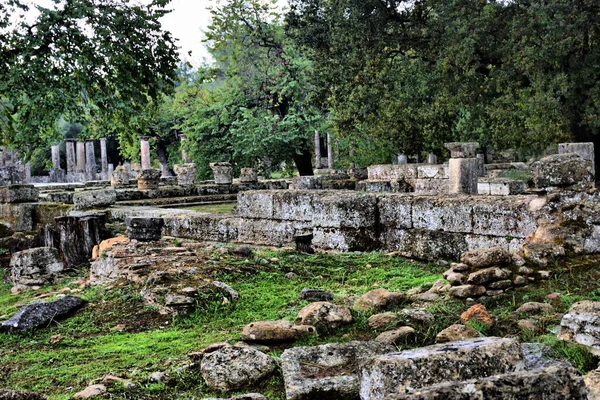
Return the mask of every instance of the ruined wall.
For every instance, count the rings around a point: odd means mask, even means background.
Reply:
[[[382,181],[388,182],[403,181],[409,183],[415,193],[430,194],[448,193],[449,189],[449,166],[445,164],[400,164],[398,165],[376,165],[368,167],[368,180],[373,182]],[[375,191],[390,191],[388,190],[372,190]]]

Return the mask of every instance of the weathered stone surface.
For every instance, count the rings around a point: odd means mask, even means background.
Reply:
[[[375,165],[367,167],[368,175],[368,179],[371,181],[396,181],[402,179],[407,179],[411,180],[418,177],[417,166],[416,164],[401,164],[397,165],[387,164],[382,165]]]
[[[446,344],[440,344],[417,349],[377,356],[365,361],[361,370],[361,379],[360,394],[362,400],[382,399],[389,395],[406,393],[407,391],[429,386],[443,382],[464,380],[514,371],[522,359],[521,348],[516,340],[490,337],[465,340]]]
[[[501,196],[516,195],[524,192],[527,188],[526,182],[520,180],[504,178],[479,178],[478,183],[478,194],[483,195]]]
[[[392,191],[392,186],[390,181],[378,180],[379,181],[365,180],[363,181],[359,181],[356,185],[356,190],[360,192],[377,193],[386,193]]]
[[[444,278],[451,284],[451,285],[456,286],[462,285],[466,283],[467,277],[466,275],[462,273],[456,272],[452,269],[451,269],[443,273]]]
[[[477,158],[451,158],[449,161],[449,194],[478,194],[479,162]]]
[[[230,163],[226,162],[219,162],[217,163],[210,163],[209,165],[212,170],[214,175],[214,179],[216,184],[231,184],[233,180],[232,177],[232,167]]]
[[[414,228],[418,228],[430,231],[438,231],[468,233],[472,232],[472,203],[460,199],[442,198],[425,196],[415,197],[412,203],[412,224]]]
[[[295,189],[300,190],[317,190],[323,188],[323,176],[298,176],[293,179],[293,184]]]
[[[560,329],[558,333],[558,340],[566,341],[580,344],[588,347],[591,352],[596,355],[600,355],[600,302],[586,301],[581,301],[572,305],[568,313],[563,316],[560,325]]]
[[[540,160],[532,164],[531,169],[533,174],[532,178],[534,185],[539,188],[555,187],[577,189],[587,189],[594,186],[594,172],[592,166],[592,162],[574,153],[562,154],[551,155]]]
[[[511,271],[509,270],[497,267],[490,267],[472,273],[468,275],[467,282],[469,284],[480,285],[484,285],[493,282],[508,279],[511,275]]]
[[[222,399],[224,398],[217,399],[219,398],[206,398],[203,400],[268,400],[266,397],[258,393],[247,393],[249,394],[245,394],[236,396],[230,398]]]
[[[284,380],[287,400],[310,400],[319,398],[326,399],[358,399],[359,385],[359,366],[363,360],[374,355],[383,354],[393,351],[394,347],[383,343],[367,342],[351,342],[346,344],[329,344],[311,347],[298,347],[285,350],[280,358]]]
[[[174,171],[177,176],[177,181],[178,185],[183,186],[191,186],[195,185],[196,181],[196,164],[192,163],[187,163],[185,164],[175,164],[173,167]]]
[[[238,300],[239,298],[239,293],[229,285],[225,283],[218,281],[213,281],[211,285],[219,290],[230,299],[230,301],[234,302]]]
[[[571,367],[573,366],[562,358],[551,346],[541,343],[522,343],[521,346],[524,359],[524,370],[532,370],[540,368],[545,368],[554,366]]]
[[[116,168],[111,175],[111,186],[115,188],[120,188],[129,185],[130,177],[129,172],[125,166],[120,165]]]
[[[367,322],[369,326],[373,329],[378,330],[397,325],[399,319],[395,314],[390,312],[378,314],[373,315],[369,318]]]
[[[550,263],[566,255],[565,248],[555,243],[547,242],[527,242],[521,247],[520,252],[522,254],[523,258],[532,263],[539,266],[546,266]]]
[[[162,218],[143,217],[128,217],[126,221],[128,238],[141,241],[155,241],[161,238],[164,221]]]
[[[227,346],[207,354],[203,357],[200,368],[202,376],[208,387],[214,390],[220,390],[227,391],[236,390],[255,385],[259,383],[274,373],[277,367],[275,360],[271,357],[251,347],[241,346]]]
[[[476,157],[477,153],[477,149],[479,148],[479,143],[475,142],[452,142],[448,143],[445,143],[445,148],[449,150],[452,158],[471,158]]]
[[[110,206],[116,203],[116,193],[114,189],[107,189],[103,190],[97,190],[77,192],[73,195],[73,201],[76,209],[86,209],[105,208]]]
[[[399,311],[399,316],[410,323],[418,325],[430,325],[434,323],[435,319],[434,315],[430,312],[425,309],[421,308],[407,308]]]
[[[529,314],[533,315],[549,313],[554,311],[554,307],[550,304],[537,302],[527,302],[520,306],[516,311],[520,313]]]
[[[65,317],[84,305],[86,301],[74,296],[65,296],[57,300],[44,303],[33,303],[20,308],[18,312],[7,321],[1,324],[3,329],[15,332],[22,332],[44,326],[57,319]]]
[[[334,295],[330,292],[324,290],[305,288],[303,288],[299,296],[299,300],[317,301],[315,302],[322,301],[333,301]]]
[[[160,178],[162,174],[161,170],[155,169],[143,169],[136,175],[137,183],[138,190],[156,190],[159,188]]]
[[[574,368],[553,367],[531,371],[521,371],[487,377],[459,382],[447,382],[416,390],[410,394],[400,394],[388,396],[385,400],[432,400],[436,399],[455,400],[470,400],[475,399],[498,400],[514,399],[531,400],[560,400],[564,399],[583,400],[588,399],[585,385],[582,378]]]
[[[261,342],[272,342],[293,341],[305,336],[311,335],[315,335],[317,332],[313,326],[299,325],[293,325],[288,321],[283,320],[281,321],[260,321],[249,324],[244,327],[242,333],[242,341]]]
[[[34,393],[22,391],[17,391],[4,389],[0,389],[0,400],[45,400],[46,397]]]
[[[485,306],[481,304],[476,304],[471,306],[468,310],[462,313],[460,318],[462,323],[466,324],[471,321],[475,321],[483,324],[489,327],[493,325],[493,322],[490,315],[487,310]]]
[[[364,311],[372,309],[377,310],[381,310],[394,307],[402,303],[407,298],[403,293],[395,292],[391,292],[385,289],[375,289],[364,294],[358,298],[354,304],[354,308],[360,310],[364,310]]]
[[[80,213],[80,214],[55,218],[56,228],[59,238],[61,255],[67,267],[74,267],[87,264],[92,254],[94,246],[100,243],[106,236],[106,231],[105,227],[106,219],[106,215],[99,213]]]
[[[502,265],[509,263],[511,260],[510,254],[505,249],[498,247],[482,249],[466,252],[461,255],[461,262],[476,268],[483,268]]]
[[[64,265],[60,259],[58,250],[53,248],[45,247],[40,248],[34,248],[12,254],[10,265],[10,280],[15,287],[40,286],[53,283],[64,269]]]
[[[583,378],[588,391],[588,395],[587,400],[600,400],[600,370],[596,369],[587,373]],[[2,399],[1,395],[0,399]]]
[[[253,183],[258,182],[258,174],[256,169],[252,168],[242,168],[240,173],[240,177],[239,179],[240,183]]]
[[[449,294],[454,297],[461,298],[478,297],[483,295],[486,293],[486,289],[484,286],[476,285],[462,285],[458,286],[454,286],[449,289]]]
[[[561,154],[575,153],[588,160],[592,162],[592,170],[595,171],[595,151],[593,142],[580,142],[576,143],[562,143],[558,144],[558,153]]]
[[[309,325],[314,326],[318,329],[328,330],[335,329],[352,322],[353,318],[349,308],[337,305],[327,302],[314,302],[301,309],[296,319],[296,325]]]
[[[375,341],[378,342],[392,345],[396,345],[401,344],[405,342],[415,334],[415,329],[411,327],[406,326],[404,327],[400,327],[399,329],[387,331],[382,333],[375,338]]]
[[[87,387],[81,391],[76,393],[73,397],[75,399],[87,399],[102,396],[107,393],[108,390],[106,386],[102,384],[94,384],[96,385],[91,385]]]
[[[39,190],[32,185],[11,185],[9,186],[4,186],[0,187],[0,203],[18,203],[35,202],[39,201]]]
[[[454,324],[443,330],[439,332],[436,336],[436,343],[444,343],[457,341],[464,340],[472,338],[478,338],[479,334],[476,330],[461,324]]]

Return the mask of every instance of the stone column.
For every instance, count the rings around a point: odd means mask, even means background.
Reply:
[[[66,153],[67,169],[67,173],[74,173],[76,169],[76,165],[75,146],[74,142],[71,140],[67,140],[66,143]]]
[[[446,148],[451,151],[451,158],[449,161],[449,192],[452,194],[478,194],[478,189],[479,161],[476,157],[476,151],[479,147],[479,144],[475,142],[454,142],[445,144]]]
[[[408,159],[406,155],[402,154],[401,154],[397,156],[397,161],[398,165],[403,165],[408,163]]]
[[[51,154],[53,166],[53,169],[60,169],[60,150],[59,145],[52,145],[51,148]]]
[[[428,164],[437,164],[437,156],[433,153],[429,153],[428,156]]]
[[[314,144],[315,142],[315,169],[319,169],[322,167],[321,164],[321,150],[320,139],[320,135],[319,131],[315,131]]]
[[[142,170],[150,169],[151,167],[150,149],[149,144],[148,137],[141,137],[140,140],[141,162]]]
[[[185,149],[185,143],[187,140],[187,138],[185,136],[181,135],[180,144],[181,151],[181,155],[183,163],[192,163],[192,162],[187,153]]]
[[[94,146],[94,140],[90,140],[85,142],[86,152],[86,166],[85,170],[86,174],[86,180],[96,180],[97,178],[96,164]]]
[[[82,141],[78,141],[76,147],[77,153],[76,168],[77,172],[81,173],[85,173],[86,163],[86,158],[85,143]]]
[[[106,138],[101,138],[100,141],[101,157],[101,161],[102,175],[103,179],[109,179],[108,162],[107,150],[106,143]]]
[[[327,145],[328,167],[329,169],[333,169],[334,167],[333,148],[330,134],[327,134]]]
[[[478,161],[478,176],[481,177],[485,176],[485,155],[481,153],[480,153],[476,155],[476,157]]]

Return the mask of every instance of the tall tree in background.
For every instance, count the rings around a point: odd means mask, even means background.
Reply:
[[[173,87],[178,56],[174,40],[169,33],[161,30],[159,18],[167,13],[165,7],[171,0],[153,0],[146,6],[130,0],[70,0],[54,1],[54,8],[37,7],[38,15],[31,23],[24,16],[28,9],[22,2],[15,0],[0,0],[0,139],[2,143],[16,146],[22,149],[35,147],[59,136],[55,123],[61,117],[68,121],[81,123],[84,128],[83,134],[90,137],[116,131],[124,149],[133,145],[136,136],[146,130],[149,119],[144,117],[163,93],[169,93]]]

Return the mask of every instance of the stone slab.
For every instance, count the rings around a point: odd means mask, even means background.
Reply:
[[[39,201],[39,190],[32,185],[11,185],[9,186],[4,186],[0,187],[0,203],[22,203],[35,202]]]

